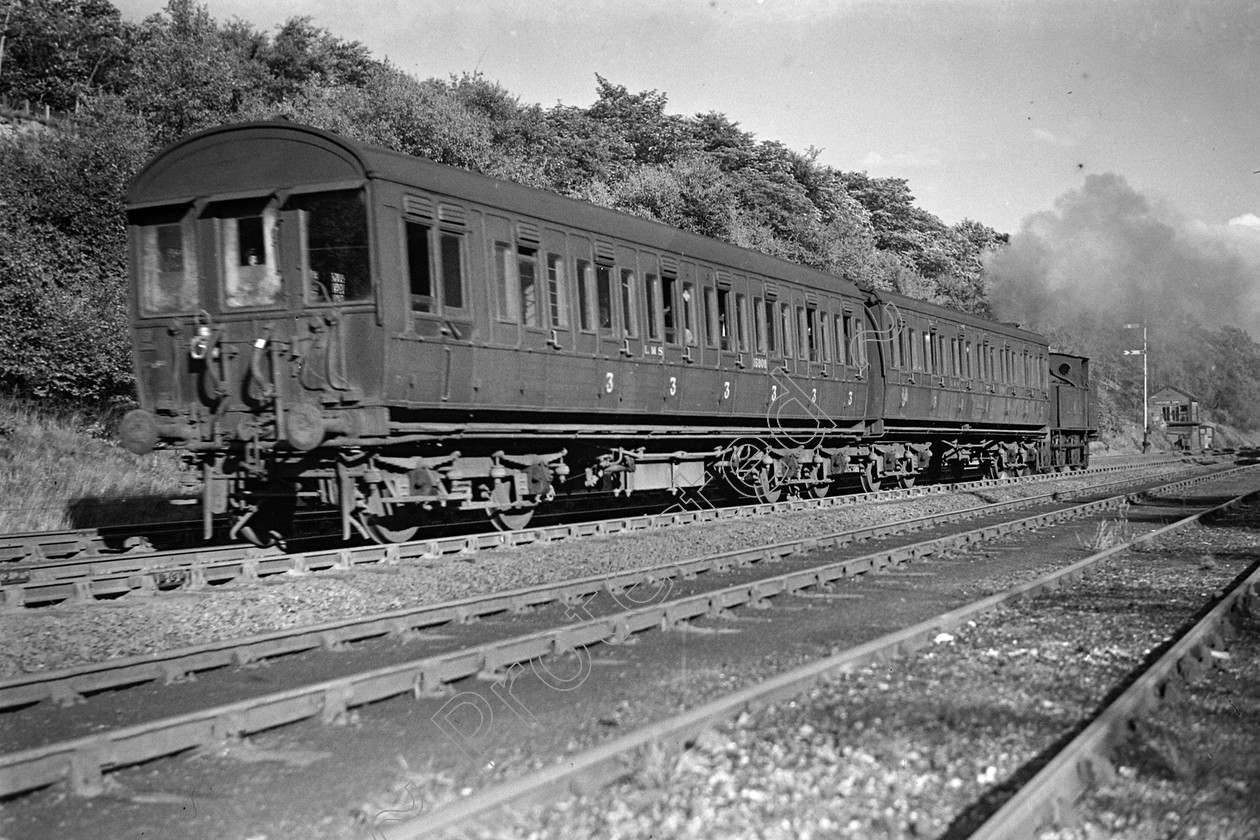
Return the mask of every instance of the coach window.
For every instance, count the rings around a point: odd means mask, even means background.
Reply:
[[[198,304],[198,277],[195,268],[195,244],[192,224],[185,220],[186,208],[176,208],[158,215],[154,213],[146,220],[152,223],[138,227],[140,306],[142,315],[159,315],[185,311],[196,308]]]
[[[463,237],[451,232],[439,231],[442,285],[443,309],[464,309],[463,282]]]
[[[595,332],[595,283],[593,265],[587,260],[577,259],[576,264],[580,329],[591,333]]]
[[[704,295],[704,311],[706,344],[711,347],[717,347],[719,343],[719,319],[716,294],[716,290],[710,287],[705,287],[703,291]]]
[[[522,323],[528,326],[541,327],[543,302],[541,298],[538,271],[537,249],[518,246],[516,264],[519,284],[522,315]]]
[[[554,253],[546,253],[546,262],[547,304],[550,317],[550,325],[554,328],[568,328],[569,320],[567,294],[567,285],[565,273],[566,264],[562,256]]]
[[[935,333],[923,333],[924,367],[925,371],[931,374],[939,373],[938,359],[936,353],[936,347],[934,339]]]
[[[912,371],[918,369],[917,340],[917,332],[912,328],[907,328],[906,333],[908,352],[904,360],[906,369]]]
[[[278,215],[274,204],[261,205],[257,202],[250,202],[251,208],[243,202],[229,202],[214,208],[213,214],[219,218],[220,244],[226,306],[234,308],[264,306],[273,306],[279,301],[282,289],[281,279],[277,265]]]
[[[801,306],[796,306],[797,350],[797,357],[802,360],[809,359],[809,349],[812,342],[812,338],[809,333],[809,326],[807,318],[806,309]]]
[[[664,340],[670,344],[678,344],[677,316],[675,311],[676,301],[676,289],[677,281],[675,277],[662,275],[661,279],[662,291],[661,297],[662,301],[662,316]]]
[[[781,326],[781,338],[782,354],[785,359],[790,359],[793,354],[793,332],[792,325],[793,319],[791,305],[782,301],[779,305],[780,317],[779,322]]]
[[[622,311],[624,323],[625,336],[633,338],[638,336],[638,327],[637,298],[635,284],[635,271],[623,268],[620,272],[620,284]]]
[[[814,307],[798,308],[798,319],[802,332],[802,357],[812,361],[818,361],[817,311]]]
[[[766,355],[765,303],[761,297],[753,297],[752,323],[753,335],[753,352],[760,357]]]
[[[765,305],[765,327],[766,349],[768,355],[775,355],[777,351],[775,320],[774,312],[776,304],[773,297],[768,296]]]
[[[410,301],[412,312],[430,313],[436,311],[437,305],[433,279],[433,263],[430,245],[430,227],[407,220],[405,228],[406,261],[408,270]]]
[[[842,365],[850,363],[848,346],[852,330],[851,323],[851,315],[846,314],[834,316],[835,359],[836,363]]]
[[[612,288],[612,266],[597,264],[595,269],[596,279],[596,300],[598,315],[598,325],[601,333],[610,335],[614,333],[613,293]]]
[[[735,296],[736,307],[735,329],[738,351],[745,352],[749,351],[748,304],[748,297],[744,294],[738,292]]]
[[[368,240],[367,216],[362,190],[297,195],[290,202],[287,209],[298,209],[304,260],[305,284],[308,299],[315,302],[344,303],[369,300],[373,297]]]
[[[654,274],[648,272],[645,276],[645,287],[647,303],[646,321],[647,325],[647,336],[649,341],[659,341],[661,337],[661,326],[662,314],[660,304],[660,279]]]
[[[514,276],[515,270],[512,246],[504,242],[496,242],[494,246],[495,254],[496,285],[498,308],[498,316],[500,320],[515,323],[520,321],[519,289]]]
[[[441,281],[439,290],[434,281],[434,256],[432,246],[433,228],[407,219],[405,227],[406,260],[411,308],[413,312],[432,313],[444,309],[463,309],[463,281],[462,236],[443,231],[439,232],[438,268]],[[312,282],[307,289],[308,299],[312,302],[325,302],[323,286]]]
[[[696,334],[697,330],[695,289],[694,282],[684,281],[682,285],[683,327],[685,345],[696,346],[697,342]]]
[[[825,311],[821,315],[816,316],[815,323],[819,327],[813,333],[818,336],[819,356],[820,360],[824,361],[828,361],[832,360],[832,326],[830,326],[830,318]]]
[[[730,350],[735,349],[732,334],[734,328],[732,323],[731,292],[726,289],[720,289],[716,291],[717,299],[717,323],[719,344],[722,350]]]

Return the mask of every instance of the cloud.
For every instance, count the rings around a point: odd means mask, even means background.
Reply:
[[[1037,140],[1054,145],[1063,146],[1076,146],[1076,141],[1069,137],[1057,135],[1053,133],[1040,128],[1034,128],[1032,131],[1033,135]]]
[[[862,162],[863,168],[869,170],[884,170],[919,169],[939,167],[944,161],[944,153],[939,149],[932,148],[911,152],[900,152],[887,156],[875,151],[868,152]]]
[[[1254,230],[1260,233],[1260,215],[1252,213],[1245,213],[1247,214],[1232,218],[1228,221],[1228,225],[1241,228]]]

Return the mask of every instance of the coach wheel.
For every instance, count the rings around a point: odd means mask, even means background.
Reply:
[[[897,476],[897,486],[902,489],[907,489],[911,488],[915,485],[917,476],[913,474],[908,473]]]
[[[495,528],[501,531],[509,531],[522,529],[528,526],[533,516],[535,508],[533,504],[526,506],[513,506],[511,484],[505,481],[497,482],[491,493],[490,500],[495,506],[486,509],[490,519]]]
[[[396,513],[391,515],[377,516],[368,514],[363,516],[362,521],[367,531],[374,541],[383,544],[392,544],[410,541],[414,538],[419,529],[419,524],[414,522],[413,518],[401,513]]]
[[[870,461],[865,464],[859,473],[860,482],[864,492],[874,492],[880,490],[882,485],[882,477],[877,474],[875,461]]]
[[[774,464],[763,464],[759,470],[754,488],[755,495],[760,502],[770,504],[779,501],[783,494],[783,486],[776,480]]]

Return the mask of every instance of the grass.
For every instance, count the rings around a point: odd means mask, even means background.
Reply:
[[[122,449],[112,431],[113,423],[108,416],[64,407],[51,407],[12,397],[0,396],[0,534],[196,518],[196,508],[171,506],[170,499],[190,495],[182,486],[187,472],[181,469],[177,455],[166,451],[138,457]]]
[[[1104,551],[1129,541],[1131,534],[1128,520],[1129,504],[1125,502],[1118,507],[1118,516],[1116,520],[1103,520],[1098,523],[1094,532],[1083,539],[1078,533],[1077,539],[1082,548],[1093,553]]]

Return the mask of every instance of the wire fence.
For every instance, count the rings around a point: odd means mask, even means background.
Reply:
[[[46,126],[62,128],[67,127],[75,118],[75,112],[57,111],[46,105],[33,103],[29,100],[24,100],[19,103],[0,96],[0,118],[16,121],[41,123]]]

